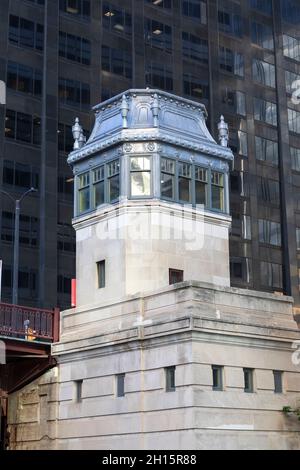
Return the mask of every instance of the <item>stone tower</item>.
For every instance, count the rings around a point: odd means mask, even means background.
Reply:
[[[87,143],[78,119],[73,128],[75,143],[68,160],[74,169],[75,183],[74,227],[77,239],[77,307],[62,313],[60,342],[53,345],[52,352],[58,363],[56,371],[49,372],[13,397],[16,413],[11,413],[12,448],[105,449],[300,449],[299,424],[298,420],[281,412],[284,406],[298,406],[300,387],[300,373],[297,351],[300,335],[293,317],[293,298],[273,294],[230,288],[228,234],[230,226],[228,187],[228,172],[234,156],[227,146],[229,131],[222,117],[219,124],[219,144],[212,138],[205,125],[206,110],[202,105],[157,90],[130,90],[95,107],[96,117],[94,129]],[[19,425],[27,438],[26,443],[20,440]],[[30,420],[25,411],[30,396]]]
[[[127,295],[148,291],[168,285],[173,273],[183,280],[196,280],[229,287],[228,229],[230,225],[228,189],[228,172],[234,156],[227,146],[226,137],[226,126],[220,125],[220,136],[223,146],[216,143],[206,128],[206,111],[204,106],[163,92],[148,90],[131,90],[95,107],[96,122],[88,142],[84,143],[78,121],[74,127],[75,147],[68,160],[73,167],[75,176],[75,204],[74,225],[77,235],[77,284],[78,306],[91,304],[110,299],[120,299]],[[99,269],[105,270],[105,285],[97,289]]]

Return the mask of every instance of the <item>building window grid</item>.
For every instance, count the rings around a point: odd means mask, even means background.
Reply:
[[[144,22],[144,26],[145,42],[151,47],[155,47],[165,51],[166,52],[172,52],[172,27],[163,23],[157,21],[153,19],[145,18]]]
[[[104,28],[114,33],[129,37],[132,35],[132,15],[123,8],[117,8],[116,6],[112,5],[107,2],[104,2],[102,8],[102,23]]]
[[[262,161],[278,166],[278,142],[270,140],[257,136],[255,136],[255,147],[256,159]]]
[[[182,31],[182,51],[184,58],[191,59],[206,65],[209,63],[208,42],[207,40],[198,37],[190,33]]]
[[[10,15],[9,20],[9,40],[11,43],[22,47],[34,49],[42,53],[44,46],[44,29],[43,25],[39,24],[18,16]]]
[[[244,78],[244,58],[243,54],[239,53],[223,46],[219,48],[219,65],[220,69],[231,73],[239,77]]]
[[[74,62],[82,63],[80,64],[84,65],[90,65],[91,59],[91,42],[88,40],[78,36],[73,35],[60,31],[59,34],[59,56]]]
[[[61,12],[63,13],[72,15],[75,19],[77,17],[81,19],[88,20],[90,19],[90,11],[91,9],[90,0],[59,0],[59,7]]]
[[[257,59],[253,59],[252,66],[252,72],[253,80],[258,83],[262,85],[274,88],[276,87],[276,77],[275,66],[267,62]]]
[[[41,71],[12,61],[8,61],[7,70],[7,86],[8,88],[22,93],[26,93],[31,95],[40,97],[42,93],[42,73]]]

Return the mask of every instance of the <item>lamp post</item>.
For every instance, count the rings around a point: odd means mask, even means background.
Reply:
[[[0,192],[12,200],[15,205],[15,218],[14,241],[14,251],[13,272],[13,288],[12,303],[17,306],[18,302],[18,282],[19,260],[19,237],[20,215],[20,208],[22,200],[29,194],[33,192],[37,192],[37,190],[33,187],[28,190],[22,194],[20,198],[15,200],[11,195],[0,188]]]

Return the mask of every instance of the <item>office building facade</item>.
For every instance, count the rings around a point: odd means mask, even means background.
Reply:
[[[32,185],[39,190],[23,201],[21,212],[19,294],[19,303],[49,307],[57,305],[64,309],[70,302],[70,279],[75,276],[75,237],[71,224],[73,209],[73,177],[66,161],[73,144],[71,127],[77,115],[87,134],[93,125],[91,106],[130,88],[157,88],[204,103],[208,111],[208,128],[216,138],[218,117],[223,114],[230,127],[230,146],[235,155],[230,181],[230,202],[232,221],[230,240],[231,285],[258,290],[292,294],[299,305],[300,193],[300,108],[297,97],[297,82],[300,78],[300,2],[295,0],[207,0],[126,0],[122,1],[66,0],[3,0],[1,4],[0,53],[0,79],[7,83],[7,104],[0,106],[0,186],[16,198]],[[1,196],[1,247],[0,256],[3,260],[2,300],[11,300],[13,250],[13,205],[5,196]]]

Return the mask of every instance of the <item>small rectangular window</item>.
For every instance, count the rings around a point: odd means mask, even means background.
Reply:
[[[117,397],[124,397],[125,395],[125,375],[123,372],[122,374],[118,374],[116,377],[116,393]]]
[[[273,370],[274,382],[274,392],[277,393],[283,393],[283,389],[282,378],[283,374],[282,371]]]
[[[216,391],[222,391],[223,389],[223,367],[221,366],[212,365],[213,386],[213,390]]]
[[[82,400],[82,390],[83,380],[76,380],[75,383],[76,390],[76,394],[75,396],[76,402],[81,402]]]
[[[104,288],[105,286],[105,265],[105,260],[101,260],[103,261],[97,262],[97,268],[98,284],[98,288]]]
[[[169,269],[169,283],[170,285],[178,283],[183,282],[183,278],[184,272],[183,270],[171,269]]]
[[[254,389],[253,378],[253,369],[244,368],[243,370],[244,374],[244,391],[247,393],[253,393]]]
[[[172,367],[166,367],[165,370],[166,388],[166,392],[168,392],[175,391],[176,387],[175,382],[175,366],[170,366]]]

